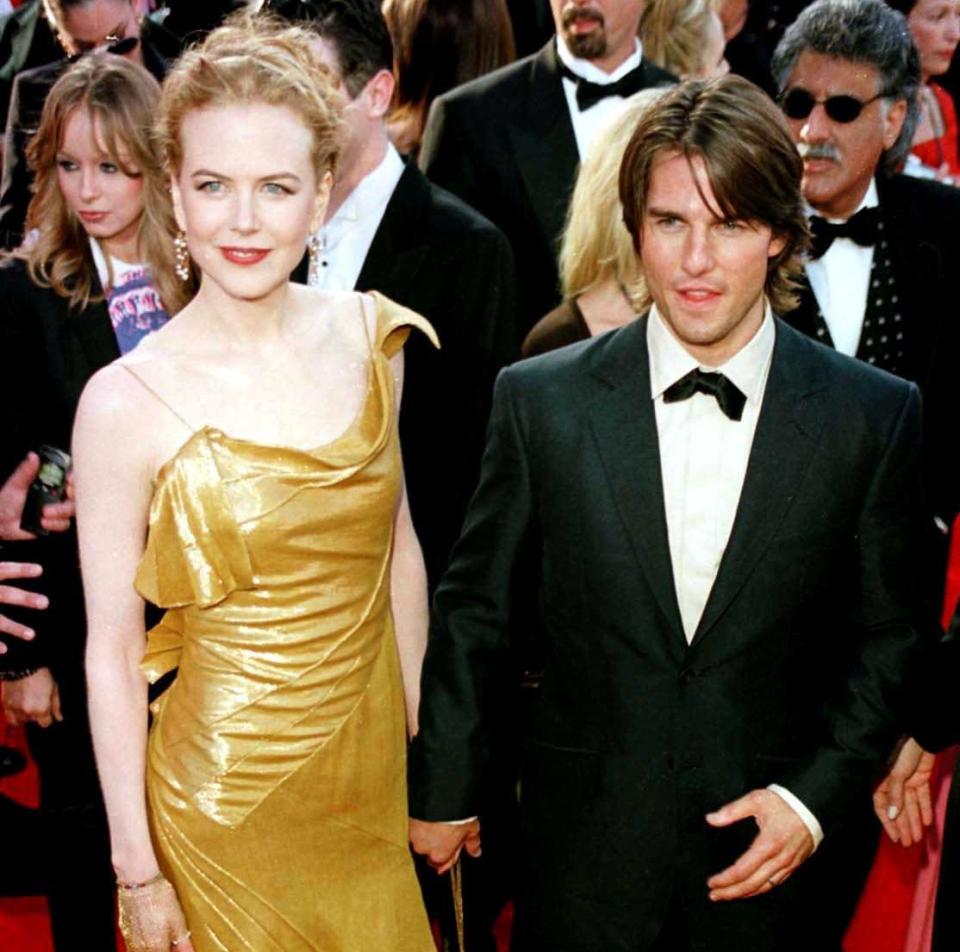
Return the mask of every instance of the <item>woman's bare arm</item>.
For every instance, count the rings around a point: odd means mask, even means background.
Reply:
[[[145,648],[144,603],[133,587],[135,573],[144,549],[152,476],[146,454],[143,420],[131,410],[138,404],[130,389],[135,385],[119,367],[111,366],[94,376],[80,400],[73,440],[76,480],[77,518],[88,627],[86,658],[91,728],[110,829],[113,863],[120,882],[145,882],[159,871],[149,835],[144,786],[147,722],[147,681],[139,666]]]

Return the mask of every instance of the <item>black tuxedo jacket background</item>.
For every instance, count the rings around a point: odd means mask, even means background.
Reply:
[[[420,728],[410,759],[412,816],[444,821],[480,813],[499,674],[507,656],[513,577],[520,550],[530,546],[539,556],[538,602],[546,640],[545,672],[534,703],[521,780],[526,891],[517,907],[520,948],[572,952],[597,948],[643,950],[654,938],[671,897],[681,897],[694,946],[724,952],[826,949],[812,933],[818,926],[810,902],[830,861],[829,842],[893,745],[904,685],[924,647],[924,624],[915,596],[914,543],[919,525],[919,398],[913,386],[816,345],[779,322],[773,362],[735,524],[702,620],[689,648],[682,632],[668,546],[643,318],[620,331],[512,366],[499,377],[480,483],[451,563],[435,597],[435,621],[423,675]],[[744,850],[756,831],[752,823],[714,832],[703,815],[750,790],[780,782],[811,809],[828,836],[811,862],[783,887],[747,902],[710,904],[704,882]]]
[[[925,442],[925,489],[928,507],[949,523],[960,508],[960,480],[956,479],[960,453],[955,436],[955,425],[960,402],[956,396],[954,363],[960,350],[960,321],[956,320],[957,297],[955,282],[960,263],[960,192],[952,187],[903,175],[877,177],[879,204],[897,282],[901,312],[906,322],[908,350],[903,376],[917,384],[923,397]],[[798,308],[784,316],[787,323],[810,336],[815,335],[814,314],[816,303],[811,290],[805,285]]]
[[[40,562],[44,571],[34,587],[49,596],[51,606],[44,612],[22,610],[18,618],[36,629],[34,641],[7,640],[9,650],[1,662],[6,671],[38,666],[49,667],[59,687],[63,720],[46,728],[28,725],[29,746],[39,768],[41,804],[57,850],[46,857],[51,921],[56,948],[70,952],[112,948],[115,942],[114,881],[106,823],[88,723],[84,658],[86,627],[76,536],[74,530],[31,541],[4,544],[4,559]],[[23,262],[10,261],[0,269],[0,477],[3,481],[29,450],[44,442],[69,450],[74,416],[82,388],[96,370],[120,356],[105,303],[95,303],[81,311],[71,311],[67,301],[51,290],[38,287],[29,279]],[[4,612],[13,615],[16,610],[5,606]]]
[[[422,547],[432,591],[445,567],[477,479],[496,372],[517,357],[515,273],[509,244],[499,230],[452,195],[431,184],[413,164],[407,165],[391,198],[355,285],[358,291],[376,290],[429,319],[441,339],[439,352],[421,335],[411,335],[404,349],[404,385],[399,421],[407,489],[413,521]],[[306,281],[306,259],[294,274],[295,280]]]
[[[579,161],[574,131],[563,90],[555,38],[537,53],[463,85],[438,98],[430,108],[419,155],[420,166],[433,181],[454,193],[502,229],[513,247],[520,291],[520,314],[517,347],[533,324],[560,302],[557,262],[559,243]],[[647,87],[676,82],[674,76],[643,60]]]

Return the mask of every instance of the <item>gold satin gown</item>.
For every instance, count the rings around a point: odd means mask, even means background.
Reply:
[[[401,473],[393,376],[388,362],[415,325],[437,342],[427,321],[377,295],[377,334],[371,348],[367,395],[358,416],[340,438],[309,452],[246,442],[209,427],[196,431],[158,474],[150,512],[148,544],[135,581],[139,592],[167,612],[150,634],[143,667],[151,681],[178,667],[175,681],[153,706],[154,719],[148,742],[146,784],[152,833],[162,870],[175,886],[198,952],[434,952],[433,943],[407,843],[405,705],[390,606],[390,555]]]

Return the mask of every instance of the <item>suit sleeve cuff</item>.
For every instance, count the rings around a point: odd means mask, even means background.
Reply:
[[[787,789],[777,784],[771,784],[766,788],[778,795],[800,818],[812,836],[815,850],[824,838],[822,827],[814,814],[806,807],[804,803]]]

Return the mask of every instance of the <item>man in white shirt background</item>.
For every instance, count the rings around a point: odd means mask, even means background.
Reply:
[[[915,592],[914,540],[919,528],[919,398],[915,386],[814,344],[773,316],[786,307],[807,238],[798,157],[784,119],[763,92],[740,78],[728,77],[714,84],[690,83],[664,95],[641,119],[624,156],[620,195],[652,300],[649,315],[613,333],[507,368],[498,380],[481,480],[435,602],[435,618],[424,669],[419,732],[411,751],[411,837],[414,848],[442,871],[465,849],[477,852],[478,823],[457,821],[481,814],[499,672],[509,661],[513,574],[524,551],[535,554],[546,660],[526,740],[521,785],[523,862],[514,948],[527,952],[587,952],[598,948],[664,952],[840,952],[832,916],[834,841],[894,744],[906,684],[922,658],[930,632]]]
[[[934,182],[918,180],[897,172],[909,149],[916,121],[921,65],[904,17],[879,0],[821,0],[806,8],[786,32],[775,53],[773,67],[782,105],[804,162],[803,191],[809,207],[814,240],[797,309],[784,316],[795,327],[827,345],[917,383],[924,398],[927,503],[942,528],[950,525],[957,511],[954,389],[938,362],[955,362],[958,346],[955,277],[960,265],[960,190]],[[928,579],[935,595],[942,592],[946,545],[932,542]]]
[[[535,322],[559,302],[557,246],[579,161],[587,151],[594,135],[621,105],[624,98],[641,89],[676,81],[671,75],[644,60],[637,33],[644,0],[550,0],[557,34],[540,52],[455,89],[434,101],[426,123],[418,162],[432,180],[453,192],[500,227],[511,242],[516,260],[520,299],[519,343]]]
[[[329,68],[344,100],[344,137],[327,216],[294,278],[330,290],[376,290],[430,319],[441,341],[440,351],[411,337],[405,350],[405,382],[400,417],[400,431],[410,505],[433,587],[444,567],[477,476],[494,377],[501,367],[516,358],[516,290],[511,249],[500,231],[461,201],[428,181],[413,163],[404,162],[388,139],[385,122],[394,87],[392,43],[377,0],[291,0],[274,5],[277,12],[315,33],[316,55]]]

